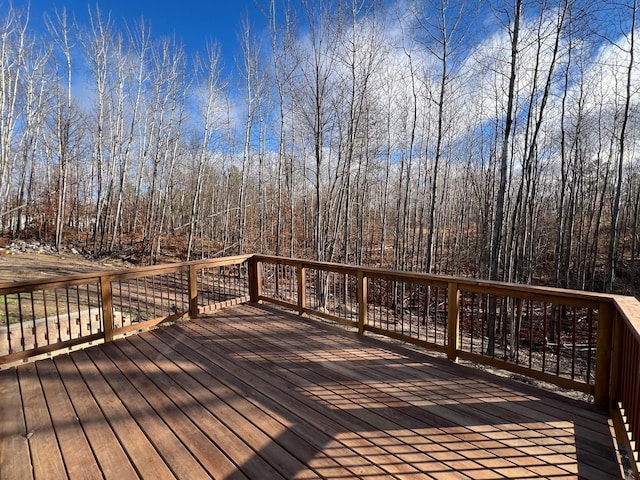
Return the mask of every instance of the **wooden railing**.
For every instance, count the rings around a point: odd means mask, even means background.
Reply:
[[[615,308],[613,322],[612,361],[610,390],[611,412],[618,437],[626,440],[636,478],[640,478],[640,303],[634,297],[615,297],[614,302]]]
[[[248,301],[272,303],[304,315],[319,316],[354,328],[360,333],[371,332],[444,353],[451,361],[469,360],[593,395],[595,404],[609,406],[620,438],[626,440],[633,465],[638,475],[638,437],[640,433],[640,303],[635,298],[560,289],[403,272],[260,255],[249,255],[0,285],[0,365],[89,342],[111,340],[116,336],[188,316],[193,317],[220,307]]]
[[[626,441],[636,476],[638,472],[638,437],[640,433],[640,303],[635,298],[545,287],[509,284],[463,278],[410,273],[260,255],[255,255],[250,259],[251,299],[255,302],[267,302],[297,311],[300,315],[315,315],[355,328],[361,333],[371,332],[444,353],[453,361],[464,359],[593,395],[595,404],[610,407],[620,437]]]
[[[247,255],[202,261],[172,264],[30,281],[0,284],[0,365],[99,340],[110,341],[116,336],[188,316],[195,317],[199,314],[222,306],[249,301],[249,293]]]

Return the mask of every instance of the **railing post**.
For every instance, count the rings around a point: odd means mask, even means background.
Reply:
[[[189,317],[193,319],[197,318],[199,313],[198,308],[198,297],[197,276],[197,272],[196,265],[190,264],[188,267],[188,276],[189,280],[188,284],[189,306]]]
[[[297,296],[298,312],[301,316],[305,314],[306,304],[306,272],[304,267],[301,263],[297,268],[296,272],[297,274]]]
[[[447,349],[447,355],[448,359],[454,362],[458,362],[459,336],[459,310],[460,294],[457,282],[448,282],[448,315],[447,330],[448,334]]]
[[[105,343],[113,341],[113,303],[111,285],[111,278],[107,275],[100,275],[101,302],[103,318],[104,338]]]
[[[248,259],[249,292],[250,294],[250,302],[255,303],[259,303],[259,298],[261,294],[261,281],[259,263],[260,263],[254,255]]]
[[[358,311],[358,333],[363,334],[365,329],[365,326],[367,322],[367,312],[368,290],[368,279],[363,271],[358,271],[357,276],[357,289]]]
[[[612,350],[613,328],[615,317],[615,313],[613,304],[608,302],[600,302],[598,309],[596,360],[594,395],[594,403],[600,406],[609,407],[609,393],[611,381]]]
[[[620,372],[622,359],[623,321],[616,307],[614,312],[613,321],[612,352],[612,363],[611,367],[609,391],[609,404],[610,408],[613,407],[620,397]]]

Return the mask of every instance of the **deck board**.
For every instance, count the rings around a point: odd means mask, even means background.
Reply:
[[[71,356],[77,368],[104,416],[104,421],[108,422],[119,442],[129,458],[138,475],[143,478],[172,478],[173,474],[129,412],[116,393],[111,388],[99,369],[92,361],[87,352],[87,350],[73,352]],[[88,421],[103,422],[99,416]]]
[[[24,434],[28,440],[34,477],[40,479],[53,479],[66,477],[66,472],[61,453],[38,375],[35,363],[25,365],[19,369],[19,378],[25,421],[25,430]]]
[[[0,374],[0,477],[27,479],[32,478],[32,472],[28,441],[28,435],[24,421],[24,416],[19,414],[23,411],[19,384],[16,369],[1,371]]]
[[[224,479],[277,478],[550,478],[621,479],[607,414],[586,404],[370,337],[363,337],[334,327],[261,306],[242,305],[194,321],[186,321],[80,351],[0,372],[0,390],[3,399],[0,422],[0,478],[78,478],[102,475],[106,478],[219,478]]]
[[[105,347],[105,351],[114,362],[119,365],[128,365],[123,370],[129,381],[139,389],[141,395],[148,400],[151,406],[158,412],[173,412],[169,415],[164,414],[163,417],[169,426],[206,470],[215,477],[221,478],[233,475],[239,480],[246,477],[236,472],[236,467],[199,427],[198,422],[203,418],[196,414],[191,417],[187,414],[194,408],[189,409],[190,398],[185,403],[186,392],[176,392],[173,380],[161,370],[155,362],[161,362],[163,358],[146,358],[128,342],[120,342],[117,346],[113,344]],[[180,408],[186,403],[187,407]]]
[[[49,413],[68,476],[74,479],[85,479],[89,480],[99,478],[101,474],[94,456],[67,394],[62,381],[53,362],[40,362],[35,364],[45,396]]]
[[[56,359],[55,364],[77,416],[87,438],[100,469],[104,476],[108,478],[138,478],[136,471],[131,463],[117,437],[106,419],[72,360],[69,356],[61,356]]]

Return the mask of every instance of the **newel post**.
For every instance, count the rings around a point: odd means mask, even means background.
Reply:
[[[296,270],[297,276],[297,298],[298,312],[301,316],[305,315],[306,303],[306,270],[302,264],[298,265]]]
[[[255,303],[259,303],[259,298],[261,294],[260,262],[258,260],[255,256],[252,256],[247,260],[248,264],[249,290],[250,302]]]
[[[101,275],[100,277],[101,303],[103,319],[104,339],[105,343],[113,341],[113,305],[111,285],[111,278],[107,275]]]
[[[612,351],[613,331],[615,319],[615,309],[612,303],[608,302],[600,302],[598,309],[596,359],[594,398],[594,403],[600,406],[609,407],[609,394],[611,382]]]
[[[447,350],[447,355],[448,359],[454,362],[458,362],[459,336],[459,310],[460,294],[457,282],[448,282],[448,314],[447,329],[448,333]]]
[[[622,359],[623,323],[623,320],[617,308],[615,308],[614,311],[613,324],[612,349],[612,363],[610,377],[609,395],[610,407],[616,404],[620,397],[621,381],[621,372],[620,374]]]
[[[197,275],[197,270],[196,265],[190,264],[188,267],[188,276],[189,280],[188,284],[189,306],[189,317],[193,319],[198,317],[199,312],[198,309],[198,298]]]
[[[358,311],[358,333],[363,334],[365,330],[365,326],[367,322],[367,312],[368,290],[368,279],[363,271],[358,271],[357,276],[357,289]]]

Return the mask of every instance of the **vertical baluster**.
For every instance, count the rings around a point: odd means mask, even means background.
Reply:
[[[386,304],[387,300],[385,295],[386,291],[386,279],[378,279],[378,287],[379,297],[378,306],[377,326],[382,329],[383,313],[383,309]]]
[[[20,333],[21,337],[20,340],[20,344],[22,347],[22,351],[26,350],[26,342],[24,336],[24,319],[22,315],[22,299],[20,293],[17,294],[18,300],[18,320],[20,323]]]
[[[149,303],[148,290],[148,278],[144,276],[143,280],[144,300],[145,312],[145,316],[144,320],[148,320],[149,318],[149,313],[150,307]]]
[[[637,341],[629,331],[625,336],[630,337],[627,348],[628,352],[628,364],[627,368],[628,374],[628,386],[624,397],[627,401],[623,404],[631,432],[631,435],[635,441],[640,433],[640,400],[637,393],[640,392],[640,371],[637,366],[640,362],[640,347]],[[636,440],[635,448],[638,449],[638,443]]]
[[[546,372],[546,364],[547,342],[547,335],[548,313],[548,307],[547,302],[543,302],[543,344],[542,367],[542,372]]]
[[[129,324],[133,324],[133,305],[131,291],[131,280],[127,278],[127,293],[129,320]],[[123,321],[124,323],[124,319],[123,317]]]
[[[200,271],[200,275],[197,280],[200,282],[200,286],[198,287],[198,291],[202,297],[202,305],[211,305],[211,293],[209,290],[209,268],[204,268]]]
[[[30,292],[30,300],[32,320],[33,328],[32,327],[34,348],[37,348],[38,346],[37,330],[36,317],[35,306],[33,292]]]
[[[104,325],[102,313],[102,309],[101,288],[99,279],[96,285],[96,302],[97,314],[98,324],[97,333],[104,331]]]
[[[386,310],[386,329],[389,330],[389,311],[392,306],[391,304],[393,303],[390,298],[390,284],[391,282],[387,279],[385,279],[386,291],[386,300],[385,304]]]
[[[459,348],[464,351],[463,339],[464,321],[465,317],[464,313],[465,309],[465,296],[463,291],[459,289],[458,298],[458,337],[457,339]]]
[[[508,339],[509,333],[508,329],[511,322],[509,321],[510,313],[510,309],[509,307],[513,300],[506,297],[502,297],[501,306],[500,318],[502,318],[502,340],[503,360],[507,362],[508,354]]]
[[[88,317],[89,333],[91,336],[93,333],[93,324],[91,306],[90,286],[88,282],[85,286],[86,287],[87,301],[87,313]]]
[[[592,358],[593,336],[593,309],[589,308],[587,311],[588,333],[588,341],[587,360],[587,364],[586,383],[591,384]]]
[[[46,294],[46,290],[42,290],[43,304],[44,318],[45,330],[45,334],[46,344],[49,345],[51,344],[50,340],[49,331],[49,322],[47,305]]]
[[[421,340],[421,333],[422,311],[423,311],[422,304],[422,296],[424,285],[418,285],[416,292],[416,298],[415,305],[417,306],[416,317],[416,338]]]
[[[434,343],[438,343],[437,337],[438,333],[438,320],[440,307],[439,304],[439,297],[440,287],[434,287],[435,293],[434,317]],[[443,330],[443,345],[444,343],[444,338],[446,338],[446,332],[447,331]]]
[[[486,337],[487,329],[486,331],[488,315],[487,308],[487,295],[483,293],[477,293],[478,297],[478,309],[479,329],[480,349],[479,353],[483,355],[486,351]]]
[[[571,364],[571,379],[574,380],[575,378],[576,351],[576,328],[577,322],[576,315],[577,317],[576,309],[575,305],[572,309],[572,341]]]
[[[56,312],[56,317],[57,337],[58,335],[57,341],[59,342],[62,340],[61,325],[60,315],[59,302],[58,290],[54,289],[55,306]]]
[[[140,296],[139,277],[136,277],[135,282],[135,290],[136,304],[136,308],[137,312],[136,313],[135,321],[139,321],[138,322],[142,320],[141,316],[142,314],[140,300]],[[131,318],[132,322],[134,321],[134,318]]]
[[[150,286],[151,292],[151,297],[153,316],[154,319],[158,317],[157,313],[156,298],[155,276],[151,276]]]
[[[534,318],[533,316],[534,312],[533,305],[534,302],[530,300],[528,303],[528,309],[529,331],[529,354],[528,367],[532,369],[533,353],[533,347],[535,339],[534,340],[533,329]]]
[[[512,342],[516,350],[515,353],[515,363],[519,365],[520,341],[520,334],[522,315],[522,299],[517,297],[516,301],[515,316],[516,314],[514,325],[515,326],[514,331],[511,332],[511,335],[515,337]]]
[[[202,295],[202,304],[207,306],[211,304],[210,300],[210,296],[209,277],[208,268],[204,268],[200,271],[199,280],[200,284],[198,288],[200,295]]]
[[[176,314],[183,311],[181,302],[178,302],[178,289],[182,290],[181,289],[182,283],[182,277],[179,283],[177,279],[177,274],[182,272],[173,271],[173,284],[174,302],[173,306],[174,312],[172,313]]]
[[[12,340],[11,336],[10,323],[10,315],[8,305],[8,299],[6,293],[4,296],[3,294],[4,302],[5,315],[7,331],[7,336],[8,352],[9,354],[13,353]]]
[[[72,331],[71,317],[70,306],[70,302],[69,289],[68,285],[65,289],[66,307],[67,315],[68,331],[69,339],[73,338]]]
[[[557,329],[556,336],[556,375],[559,375],[560,369],[560,364],[561,350],[560,352],[561,345],[561,341],[562,317],[562,313],[561,315],[562,308],[556,308],[556,331]]]
[[[187,283],[186,281],[187,289],[185,286],[184,270],[180,270],[180,274],[181,296],[181,305],[182,303],[181,311],[188,311],[189,305],[188,298],[189,300],[188,291],[188,274],[187,277]]]
[[[21,336],[20,343],[24,352],[25,348],[25,344],[24,323],[22,308],[21,294],[19,292],[17,295],[18,315],[18,319],[20,326],[20,330]]]
[[[76,293],[75,297],[77,305],[78,319],[77,318],[78,328],[78,338],[79,338],[83,336],[82,321],[81,315],[80,298],[79,286],[77,284],[75,287]]]
[[[170,310],[170,301],[168,287],[168,274],[162,274],[158,275],[159,279],[160,291],[160,317],[166,316]]]
[[[412,323],[413,319],[412,310],[413,286],[414,284],[408,282],[407,287],[407,298],[408,320],[408,335],[412,337]],[[404,326],[404,321],[403,324]]]
[[[162,274],[158,275],[159,279],[160,291],[160,317],[166,316],[170,309],[170,301],[167,283],[168,283],[168,274]],[[165,292],[166,294],[166,307],[165,304]]]

